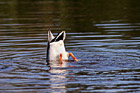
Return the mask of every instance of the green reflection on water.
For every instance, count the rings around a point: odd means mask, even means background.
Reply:
[[[66,30],[72,32],[92,32],[97,31],[101,32],[105,30],[105,28],[99,28],[94,24],[100,23],[104,23],[104,21],[108,21],[113,20],[124,23],[139,23],[140,21],[140,12],[138,12],[140,9],[140,1],[138,0],[114,0],[116,1],[110,0],[77,0],[79,1],[71,0],[30,0],[26,1],[10,0],[4,1],[6,0],[0,0],[0,5],[1,3],[0,10],[0,16],[1,20],[0,24],[19,24],[23,26],[15,25],[1,26],[0,28],[5,29],[9,29],[12,31],[22,30],[31,32],[38,31],[45,31],[49,29],[49,28],[54,31],[62,30]]]

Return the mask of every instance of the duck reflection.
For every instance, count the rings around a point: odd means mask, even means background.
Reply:
[[[49,69],[50,75],[50,85],[52,92],[55,92],[59,90],[60,92],[60,93],[64,92],[65,93],[67,89],[66,87],[66,83],[68,79],[67,76],[69,72],[67,69],[67,67],[71,67],[67,64],[69,63],[65,61],[51,61],[50,63],[49,61],[50,71]]]

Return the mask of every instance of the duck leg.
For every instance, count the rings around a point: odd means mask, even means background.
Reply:
[[[61,53],[60,52],[60,57],[59,61],[61,62],[61,68],[63,64],[62,56],[63,58],[63,54]]]
[[[63,57],[62,53],[60,53],[60,57],[59,61],[62,61],[62,57]]]
[[[71,55],[72,57],[75,61],[79,61],[78,60],[73,54],[74,53],[69,53],[70,57]]]

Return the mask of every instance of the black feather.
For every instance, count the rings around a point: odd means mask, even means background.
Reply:
[[[64,39],[64,33],[61,34],[61,36],[59,32],[58,34],[55,38],[50,41],[52,42],[56,42]]]

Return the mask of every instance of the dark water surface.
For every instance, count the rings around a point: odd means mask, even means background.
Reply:
[[[140,0],[27,0],[0,0],[0,93],[20,93],[18,92],[27,93],[46,93],[50,92],[55,93],[63,93],[67,92],[78,93],[82,92],[89,93],[89,92],[96,93],[126,93],[131,92],[136,93],[140,93]],[[62,64],[59,62],[51,62],[48,66],[46,63],[47,32],[50,27],[55,36],[59,32],[63,30],[67,31],[67,36],[65,42],[66,48],[68,52],[73,52],[80,61],[78,62],[69,61]]]

